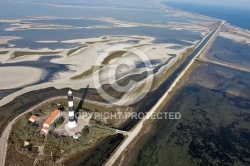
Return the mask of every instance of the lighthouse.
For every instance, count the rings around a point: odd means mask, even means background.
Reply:
[[[69,117],[68,126],[69,128],[73,128],[77,126],[77,124],[75,120],[75,114],[73,106],[73,95],[72,91],[69,90],[68,93],[68,101],[69,113]]]

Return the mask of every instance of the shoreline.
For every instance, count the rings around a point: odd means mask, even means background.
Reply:
[[[66,49],[52,50],[61,52],[59,58],[53,58],[49,61],[52,63],[67,65],[69,70],[68,71],[60,72],[48,82],[36,85],[28,86],[5,97],[0,101],[0,107],[10,102],[16,97],[28,92],[36,90],[43,89],[50,87],[54,87],[60,89],[71,86],[72,89],[79,89],[88,85],[92,88],[99,88],[94,86],[93,80],[91,76],[75,80],[71,80],[72,76],[80,74],[84,71],[89,69],[95,62],[97,56],[107,56],[114,51],[121,50],[125,50],[128,52],[136,47],[129,48],[134,45],[130,43],[122,44],[109,48],[109,41],[105,42],[107,43],[102,43],[102,47],[98,44],[93,44],[89,47],[80,49],[75,52],[70,56],[67,56],[67,52],[72,49]],[[155,38],[143,36],[138,36],[134,35],[132,36],[102,36],[98,38],[80,39],[75,39],[63,42],[77,43],[81,42],[83,44],[90,41],[95,42],[102,41],[104,37],[113,42],[117,40],[130,41],[128,40],[140,38],[140,42],[136,45],[147,44],[151,45],[143,45],[138,49],[144,52],[148,52],[148,58],[152,60],[153,59],[157,59],[161,60],[161,55],[166,59],[171,57],[167,53],[172,53],[178,56],[174,59],[179,59],[184,50],[195,44],[196,42],[190,44],[190,46],[183,46],[178,49],[170,48],[177,45],[169,43],[165,44],[154,44],[152,43]],[[25,56],[19,57],[13,60],[5,60],[5,63],[11,63],[27,61],[28,60],[35,61],[44,55],[27,55]],[[13,50],[5,56],[2,56],[2,58],[9,59],[13,53]],[[165,65],[166,69],[167,68],[171,67],[176,60],[172,60],[170,63]],[[98,53],[100,49],[107,49],[102,54]],[[82,54],[87,55],[88,61],[82,58]],[[50,49],[42,49],[38,51],[53,51]],[[20,49],[23,51],[33,51],[30,49]],[[17,48],[14,51],[21,50]],[[79,81],[83,81],[85,83],[80,83]],[[160,54],[165,51],[164,55]],[[93,53],[96,57],[91,56]],[[104,85],[108,81],[104,81]],[[111,63],[116,63],[115,61]],[[105,77],[101,76],[103,79]],[[145,69],[141,69],[142,71]]]
[[[0,142],[0,151],[1,149],[0,156],[0,161],[2,161],[2,165],[4,165],[6,157],[8,144],[8,140],[12,127],[16,122],[19,118],[30,112],[34,111],[35,108],[39,107],[48,102],[50,102],[54,100],[62,99],[66,99],[68,97],[66,96],[58,96],[54,97],[48,98],[37,104],[30,107],[25,111],[20,114],[10,121],[1,133]],[[89,100],[88,100],[84,102],[96,103]],[[76,97],[74,98],[79,100],[82,98],[78,97]],[[102,105],[102,103],[98,102],[99,105]],[[105,106],[106,104],[104,103],[103,105]],[[100,142],[96,143],[97,144]],[[65,159],[68,160],[70,159]],[[93,148],[92,146],[91,148]]]
[[[0,67],[0,72],[1,78],[0,83],[1,85],[0,90],[7,90],[11,89],[18,88],[30,85],[38,82],[44,78],[47,72],[45,70],[38,68],[30,67],[22,66],[24,67],[19,66],[13,67],[13,66],[11,67]],[[32,71],[33,75],[32,77],[25,77],[25,79],[23,79],[24,74],[25,75],[29,75]]]

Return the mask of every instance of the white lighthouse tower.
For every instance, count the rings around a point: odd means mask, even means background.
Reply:
[[[68,93],[68,101],[69,113],[69,117],[68,126],[69,128],[73,128],[77,126],[77,124],[75,120],[75,114],[73,106],[73,95],[72,91],[69,90]]]

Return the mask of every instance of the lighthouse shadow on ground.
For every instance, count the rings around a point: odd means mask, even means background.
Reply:
[[[80,110],[81,109],[83,108],[83,105],[87,95],[89,89],[89,85],[87,85],[83,92],[81,99],[76,109],[75,108],[75,113],[76,123],[78,121]]]

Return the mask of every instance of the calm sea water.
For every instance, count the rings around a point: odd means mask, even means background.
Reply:
[[[241,28],[250,30],[250,9],[246,8],[234,7],[225,6],[209,5],[206,4],[206,5],[199,3],[192,3],[174,2],[164,2],[165,5],[178,9],[182,10],[196,13],[208,16],[225,20],[232,25],[237,26]]]

